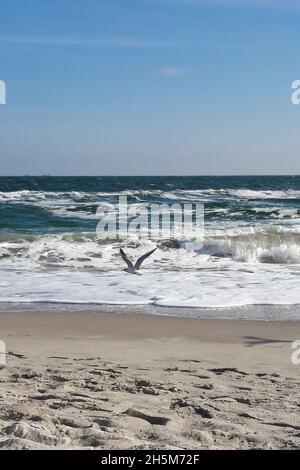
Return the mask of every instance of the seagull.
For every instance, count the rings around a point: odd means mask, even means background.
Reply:
[[[134,265],[133,264],[128,258],[124,251],[120,248],[120,252],[121,256],[127,265],[128,267],[123,270],[127,272],[127,273],[139,275],[141,275],[142,274],[137,271],[140,269],[142,262],[154,252],[157,248],[157,247],[138,258]]]

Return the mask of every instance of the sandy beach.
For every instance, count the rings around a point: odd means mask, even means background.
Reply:
[[[300,0],[75,0],[0,0],[0,449],[2,458],[39,459],[40,452],[9,452],[15,450],[80,450],[86,465],[90,455],[100,464],[203,465],[204,450],[300,450],[300,95],[299,44]],[[193,460],[177,458],[192,451],[198,456]],[[139,460],[138,450],[155,458]],[[112,458],[131,454],[134,460]]]
[[[84,312],[1,312],[0,325],[0,339],[7,343],[7,364],[0,372],[1,391],[0,422],[0,449],[6,449],[275,449],[300,447],[299,367],[291,362],[292,342],[300,338],[300,322],[264,322],[192,319],[149,315],[119,314],[107,313],[104,308],[102,313]]]

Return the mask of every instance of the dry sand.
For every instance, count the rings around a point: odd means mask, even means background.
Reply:
[[[300,338],[300,322],[262,322],[188,319],[146,315],[127,315],[79,312],[72,313],[8,312],[0,314],[0,339],[7,343],[7,366],[0,371],[0,449],[92,448],[101,449],[259,449],[300,448],[300,367],[291,363],[291,343]]]

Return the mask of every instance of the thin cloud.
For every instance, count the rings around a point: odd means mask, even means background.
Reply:
[[[30,36],[8,35],[0,35],[0,46],[9,45],[13,46],[50,47],[75,47],[98,48],[117,48],[140,49],[182,49],[205,48],[209,47],[222,48],[242,47],[247,46],[253,46],[253,43],[249,44],[245,44],[235,41],[229,42],[219,41],[221,42],[213,41],[184,41],[178,42],[171,39],[170,41],[156,40],[146,40],[137,38],[117,37],[99,38],[101,37],[79,37],[65,36],[61,37],[53,36]],[[159,1],[166,1],[164,0],[156,0]]]
[[[176,77],[184,75],[184,70],[175,66],[167,66],[160,69],[162,75],[168,77]]]
[[[300,8],[300,0],[146,0],[149,2],[154,3],[158,3],[170,5],[194,6],[203,7],[213,7],[211,8],[220,7],[240,7],[255,8],[259,7],[264,8]]]
[[[86,37],[62,37],[40,36],[16,36],[0,35],[0,45],[2,44],[26,46],[40,46],[83,47],[112,47],[135,48],[165,48],[188,47],[193,47],[193,44],[187,43],[180,43],[163,41],[147,40],[132,38],[112,37],[108,38]]]

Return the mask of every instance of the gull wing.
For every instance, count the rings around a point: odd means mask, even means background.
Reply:
[[[133,270],[134,272],[134,268],[133,264],[128,258],[124,251],[120,248],[120,253],[122,258],[125,262],[127,264],[128,268]]]
[[[141,265],[146,258],[150,256],[153,252],[157,250],[157,247],[155,248],[138,258],[134,266],[134,269],[139,270],[139,269],[141,266]]]

